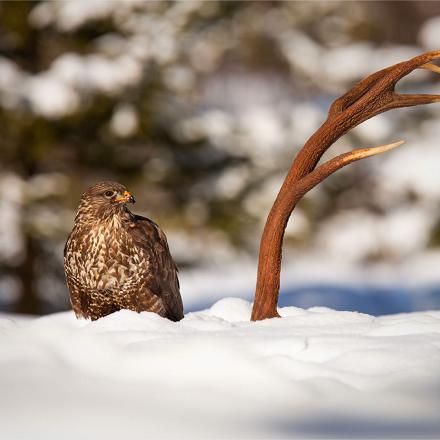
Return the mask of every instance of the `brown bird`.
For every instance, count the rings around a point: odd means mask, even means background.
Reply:
[[[176,266],[169,251],[166,236],[152,220],[131,213],[126,204],[136,202],[130,192],[122,185],[116,182],[107,181],[98,183],[91,187],[82,195],[72,231],[67,240],[64,251],[64,268],[72,306],[76,316],[94,320],[121,309],[129,309],[137,312],[146,311],[154,312],[173,321],[177,321],[183,318],[183,306],[180,292]]]

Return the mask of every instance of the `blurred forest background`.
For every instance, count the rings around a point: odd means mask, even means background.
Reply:
[[[205,292],[223,285],[223,297],[231,294],[223,267],[252,267],[245,293],[251,298],[256,267],[259,239],[264,220],[295,152],[323,121],[330,102],[363,76],[423,51],[440,48],[440,2],[409,1],[375,2],[312,1],[308,2],[167,2],[78,0],[54,2],[0,2],[0,311],[44,314],[69,308],[62,265],[63,248],[82,192],[89,185],[103,179],[118,180],[128,186],[138,200],[134,212],[151,217],[164,228],[183,276],[214,268],[219,281],[204,283]],[[422,108],[397,110],[368,121],[334,145],[331,156],[356,147],[367,147],[405,138],[407,144],[389,155],[363,161],[334,175],[307,196],[295,212],[287,230],[285,244],[287,261],[303,258],[354,266],[412,263],[431,268],[433,279],[439,281],[440,209],[440,105]],[[440,93],[440,81],[431,73],[420,70],[402,84],[402,89]]]

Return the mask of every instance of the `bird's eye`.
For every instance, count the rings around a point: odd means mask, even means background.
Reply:
[[[114,191],[108,190],[107,191],[106,190],[104,194],[105,196],[105,197],[109,198],[113,196],[114,195]]]

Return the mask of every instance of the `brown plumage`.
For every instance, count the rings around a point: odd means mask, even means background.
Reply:
[[[66,243],[64,251],[64,268],[72,306],[76,316],[94,320],[121,309],[129,309],[137,312],[150,311],[175,321],[183,319],[183,307],[180,293],[176,266],[171,256],[165,235],[153,221],[130,212],[125,204],[134,203],[134,199],[124,186],[115,182],[100,182],[87,190],[82,196],[72,231]]]

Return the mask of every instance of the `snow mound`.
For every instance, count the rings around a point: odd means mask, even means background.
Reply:
[[[147,312],[139,314],[124,310],[94,322],[77,321],[71,312],[57,314],[35,319],[24,319],[10,315],[0,315],[0,418],[2,438],[86,439],[155,438],[332,438],[440,437],[438,413],[440,398],[440,311],[423,312],[375,317],[360,313],[335,311],[324,307],[314,307],[306,310],[290,306],[279,310],[283,318],[250,323],[251,304],[241,299],[225,298],[204,311],[190,313],[178,324]]]

